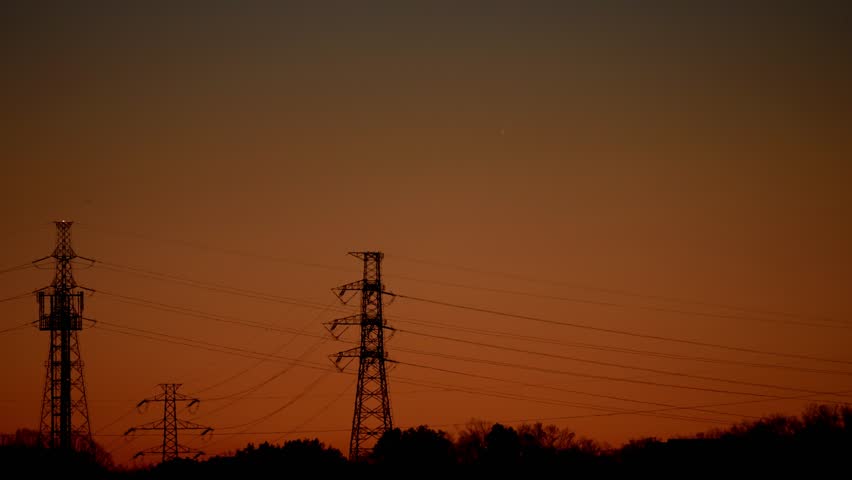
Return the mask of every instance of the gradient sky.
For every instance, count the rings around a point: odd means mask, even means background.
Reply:
[[[739,3],[567,2],[210,2],[181,6],[110,2],[52,6],[4,5],[0,22],[2,163],[0,267],[15,266],[52,252],[55,219],[73,219],[76,253],[99,261],[336,306],[330,287],[359,279],[360,267],[347,250],[384,250],[385,284],[398,293],[586,325],[840,360],[833,363],[734,352],[550,325],[397,299],[385,312],[392,323],[402,329],[592,360],[828,392],[852,390],[852,296],[852,35],[850,7],[834,2],[746,7]],[[565,418],[601,413],[573,403],[632,410],[654,407],[423,369],[401,363],[390,372],[393,418],[400,427],[427,423],[452,432],[472,418],[511,423],[538,418],[615,445],[635,437],[689,434],[761,414],[798,412],[808,400],[768,401],[715,409],[725,414],[680,410],[681,419],[629,415]],[[354,391],[354,375],[294,367],[239,402],[205,416],[228,402],[219,398],[242,391],[287,368],[289,363],[269,361],[201,395],[203,408],[185,418],[220,428],[212,443],[187,442],[215,454],[260,441],[314,435],[346,452]],[[96,326],[81,333],[92,425],[120,462],[158,441],[148,436],[125,443],[116,435],[157,413],[123,415],[164,382],[179,382],[190,395],[255,364],[255,360],[119,334]],[[504,351],[398,332],[387,344],[392,357],[404,362],[647,402],[694,405],[752,400],[746,396],[630,384],[449,359],[450,355],[589,374],[788,396],[797,392],[670,376]],[[322,323],[348,312],[288,305],[191,287],[97,265],[75,271],[79,283],[97,290],[323,335]],[[86,300],[87,318],[328,365],[326,356],[351,345],[256,329],[122,303],[117,296],[99,293]],[[37,427],[48,335],[30,328],[0,334],[0,431]],[[835,371],[814,373],[661,358],[568,345],[580,343]],[[52,272],[31,269],[0,274],[0,299],[49,284]],[[36,317],[36,302],[31,297],[0,303],[0,331]],[[293,404],[238,436],[229,428],[270,412],[297,398]],[[411,319],[512,334],[498,337],[411,323]],[[560,343],[529,342],[519,335],[543,337]],[[292,435],[254,433],[297,429]]]

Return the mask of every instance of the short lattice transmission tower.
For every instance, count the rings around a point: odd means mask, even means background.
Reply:
[[[366,458],[379,438],[387,431],[393,428],[386,368],[387,355],[384,344],[384,331],[389,328],[384,321],[382,298],[384,286],[381,280],[381,264],[383,257],[382,252],[350,252],[349,254],[363,261],[363,276],[361,280],[343,285],[333,289],[342,302],[347,303],[347,292],[361,292],[361,304],[360,313],[328,322],[325,327],[338,338],[342,331],[336,334],[337,327],[360,326],[360,346],[330,356],[340,370],[357,358],[359,362],[354,414],[352,424],[349,451],[350,461]],[[349,363],[343,363],[348,357]]]
[[[56,221],[57,241],[53,254],[34,261],[34,265],[50,258],[55,259],[55,276],[51,285],[36,291],[39,308],[38,326],[40,330],[49,332],[50,338],[40,422],[40,441],[47,447],[69,449],[73,448],[84,449],[92,445],[91,431],[78,332],[82,329],[84,292],[79,290],[72,273],[72,261],[77,258],[93,262],[93,260],[77,256],[71,245],[71,221]]]
[[[152,402],[163,402],[163,419],[151,422],[128,429],[124,435],[128,435],[138,430],[149,430],[162,431],[163,436],[162,445],[138,452],[134,458],[149,454],[161,454],[163,462],[190,455],[197,457],[205,453],[201,451],[192,449],[180,444],[178,440],[178,431],[183,430],[201,430],[202,436],[212,431],[211,427],[206,426],[183,420],[177,418],[177,402],[188,402],[188,408],[199,403],[199,399],[188,396],[177,392],[181,384],[160,384],[162,392],[152,397],[144,399],[137,404],[137,408]]]

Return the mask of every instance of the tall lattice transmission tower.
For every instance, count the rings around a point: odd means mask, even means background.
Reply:
[[[347,303],[346,293],[352,291],[361,293],[361,304],[360,313],[328,322],[326,326],[334,336],[338,326],[360,326],[360,346],[340,352],[331,356],[336,366],[342,370],[348,363],[341,365],[345,358],[358,359],[359,364],[354,413],[353,417],[349,450],[349,460],[363,459],[370,453],[378,438],[393,427],[388,388],[386,366],[387,356],[384,345],[384,330],[389,328],[383,318],[382,296],[384,289],[381,279],[381,264],[383,257],[382,252],[349,252],[349,254],[363,261],[363,276],[361,280],[343,285],[332,289],[343,303]]]
[[[53,254],[34,261],[34,264],[53,257],[55,261],[55,276],[51,285],[36,291],[39,308],[38,326],[40,330],[50,332],[50,341],[41,411],[40,438],[43,445],[53,448],[69,448],[86,449],[92,445],[91,430],[78,333],[82,329],[84,293],[79,290],[72,273],[72,261],[77,257],[94,263],[94,260],[76,256],[71,244],[71,221],[56,221],[57,241]]]
[[[177,402],[188,402],[188,408],[199,403],[199,399],[188,396],[177,392],[181,384],[160,384],[162,392],[152,397],[144,399],[137,404],[137,408],[141,407],[150,402],[163,402],[163,419],[151,422],[128,429],[124,435],[128,435],[139,430],[151,430],[162,431],[163,435],[162,445],[135,453],[134,458],[148,454],[161,454],[163,462],[178,458],[182,455],[194,454],[195,458],[205,453],[182,445],[178,442],[178,430],[202,430],[202,436],[213,430],[211,427],[206,426],[183,420],[177,418]]]

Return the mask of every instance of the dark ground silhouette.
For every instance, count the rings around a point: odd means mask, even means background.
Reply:
[[[464,474],[507,472],[551,472],[559,475],[594,474],[677,476],[730,475],[804,472],[813,474],[831,471],[833,476],[848,478],[852,472],[852,406],[812,405],[799,416],[775,415],[721,429],[665,440],[654,438],[635,439],[618,448],[612,448],[553,425],[527,424],[514,427],[474,420],[454,438],[445,432],[424,426],[389,431],[379,440],[370,459],[360,463],[348,462],[340,451],[314,439],[292,440],[279,445],[249,443],[246,447],[233,453],[202,460],[177,460],[147,468],[131,470],[113,468],[110,456],[98,448],[85,453],[63,453],[38,447],[36,431],[22,430],[10,435],[0,435],[0,460],[6,472],[24,471],[36,477],[61,472],[75,472],[89,478],[189,478],[212,477],[259,478],[275,474],[290,476],[298,472],[329,473],[410,475],[429,471]]]

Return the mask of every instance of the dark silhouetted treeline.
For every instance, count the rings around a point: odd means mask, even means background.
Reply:
[[[280,445],[252,444],[231,454],[200,460],[178,460],[147,468],[120,470],[112,468],[109,457],[97,448],[94,453],[62,455],[36,446],[34,432],[20,431],[14,435],[0,436],[0,459],[7,469],[19,465],[36,466],[35,474],[56,472],[60,464],[89,478],[193,478],[208,477],[261,478],[271,474],[286,476],[304,472],[321,475],[330,473],[408,475],[431,471],[462,474],[513,472],[546,472],[560,476],[592,474],[678,476],[729,475],[806,472],[831,472],[841,478],[849,478],[852,467],[852,407],[813,405],[799,417],[776,415],[690,436],[662,440],[655,438],[635,439],[618,448],[612,448],[553,425],[527,424],[515,427],[478,421],[471,422],[455,436],[426,426],[388,431],[376,444],[372,457],[363,462],[348,462],[340,451],[325,445],[317,439],[288,441]]]
[[[49,475],[60,474],[71,471],[83,478],[96,479],[113,477],[115,473],[112,457],[98,443],[90,443],[78,437],[71,437],[75,450],[65,451],[41,447],[39,443],[39,431],[20,429],[12,434],[0,434],[0,470],[2,478],[45,478]],[[6,476],[9,472],[15,474]]]

